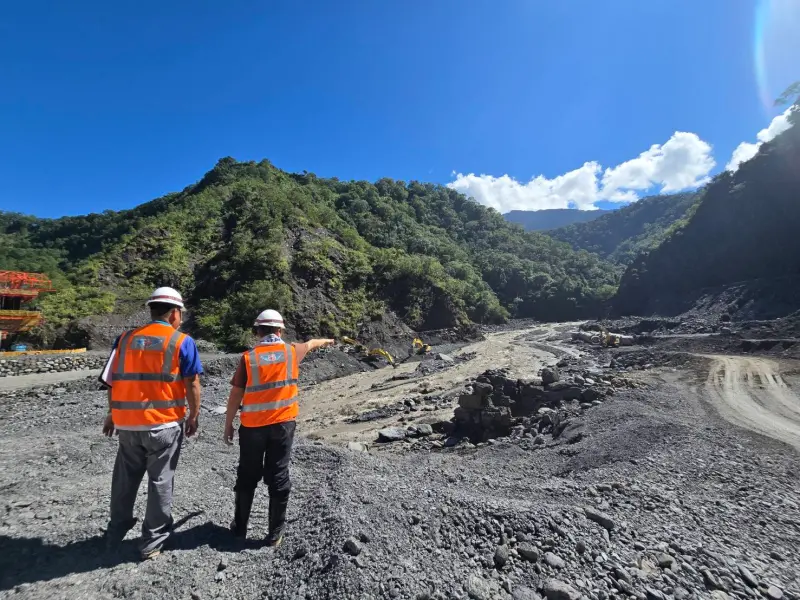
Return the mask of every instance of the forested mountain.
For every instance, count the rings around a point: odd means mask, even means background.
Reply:
[[[553,238],[569,243],[573,248],[587,250],[613,262],[627,265],[641,252],[657,246],[679,222],[687,216],[687,212],[696,204],[702,191],[670,195],[659,195],[645,198],[614,211],[610,211],[596,219],[586,223],[579,223],[547,232]]]
[[[504,214],[507,221],[521,225],[528,231],[545,231],[567,226],[574,223],[585,223],[593,220],[611,211],[603,210],[547,209],[536,211],[514,210]]]
[[[194,185],[130,210],[48,220],[0,212],[0,268],[44,271],[55,278],[60,291],[41,300],[50,328],[39,335],[52,337],[52,329],[78,316],[137,308],[155,285],[172,285],[187,295],[196,334],[234,348],[244,344],[254,313],[270,305],[284,312],[299,335],[357,333],[362,324],[391,310],[413,329],[433,329],[473,322],[501,322],[510,316],[562,319],[593,315],[602,301],[613,295],[618,280],[611,266],[589,253],[572,251],[568,245],[506,222],[501,215],[443,186],[383,179],[375,183],[318,178],[311,173],[291,174],[273,167],[268,161],[241,163],[226,157]]]
[[[789,117],[794,126],[771,141],[763,144],[754,158],[742,164],[735,173],[723,172],[708,185],[692,216],[682,226],[678,227],[656,248],[636,259],[625,272],[614,305],[619,313],[647,314],[656,311],[665,313],[681,311],[699,289],[762,279],[758,286],[764,289],[764,280],[782,279],[775,293],[783,296],[794,295],[794,310],[800,307],[798,279],[800,275],[800,149],[800,129],[797,125],[798,115],[796,111]],[[762,295],[759,301],[767,305],[772,299]]]

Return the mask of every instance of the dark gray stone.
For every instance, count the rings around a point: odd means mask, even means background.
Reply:
[[[724,590],[724,587],[721,581],[712,573],[708,569],[704,569],[702,572],[704,583],[709,590]]]
[[[611,531],[615,528],[615,522],[610,516],[603,512],[587,506],[585,509],[585,514],[588,519],[599,524],[606,530]]]
[[[666,600],[665,595],[660,591],[654,589],[648,586],[645,591],[646,591],[646,600]]]
[[[662,552],[658,557],[658,562],[659,566],[663,569],[671,569],[675,563],[675,558],[668,554]]]
[[[492,394],[494,389],[492,385],[488,383],[482,382],[476,382],[470,385],[473,389],[473,393],[481,397],[488,396]]]
[[[343,547],[344,551],[348,554],[352,556],[357,556],[361,553],[363,548],[360,542],[355,539],[356,538],[351,537],[346,540]]]
[[[541,596],[532,589],[527,587],[518,587],[513,590],[512,596],[512,600],[541,600]]]
[[[539,559],[539,551],[536,547],[529,543],[523,543],[518,546],[517,551],[521,557],[528,561],[533,562],[537,562]]]
[[[543,590],[547,600],[579,600],[581,594],[575,588],[564,582],[554,579],[550,579],[545,582]]]
[[[565,561],[561,558],[551,552],[546,552],[544,556],[544,562],[553,568],[558,569],[563,569],[566,565]]]
[[[754,588],[758,588],[758,582],[749,570],[745,566],[741,565],[737,565],[739,573],[742,579],[749,587]]]
[[[494,556],[494,564],[498,569],[504,567],[508,561],[509,557],[509,551],[507,546],[503,545],[497,547]]]
[[[582,391],[581,398],[582,402],[588,403],[592,403],[597,400],[601,397],[599,391],[594,388],[588,388]]]
[[[459,406],[464,409],[471,411],[479,410],[483,405],[483,397],[475,394],[466,394],[459,397]]]
[[[542,369],[541,376],[542,382],[546,385],[555,383],[559,381],[560,377],[559,371],[557,367],[546,367]]]

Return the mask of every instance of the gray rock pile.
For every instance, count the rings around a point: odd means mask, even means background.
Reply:
[[[616,390],[609,379],[595,380],[576,375],[569,380],[562,380],[557,367],[542,369],[541,380],[521,380],[510,378],[505,370],[487,371],[470,384],[459,398],[454,417],[454,436],[467,437],[474,443],[502,437],[537,437],[541,434],[550,433],[556,438],[565,433],[572,442],[579,441],[583,435],[569,421],[569,417],[599,404]]]
[[[80,354],[58,355],[37,355],[16,358],[0,359],[0,377],[35,374],[40,373],[50,373],[71,371],[87,369],[101,369],[105,364],[107,357],[102,355]]]
[[[413,377],[426,376],[446,370],[466,361],[472,360],[476,355],[475,351],[456,356],[452,356],[448,354],[437,353],[424,357],[416,367]]]

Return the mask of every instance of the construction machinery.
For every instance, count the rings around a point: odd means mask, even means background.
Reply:
[[[11,334],[23,333],[42,323],[44,318],[39,311],[29,309],[25,307],[38,298],[39,294],[55,291],[49,278],[45,274],[13,271],[0,271],[0,343]]]
[[[373,360],[382,357],[393,367],[396,369],[397,365],[389,352],[381,348],[370,349],[365,345],[353,339],[343,335],[340,339],[340,341],[345,344],[353,347],[354,351],[359,354],[364,358],[368,360]]]
[[[415,338],[412,342],[412,348],[416,354],[426,354],[430,352],[431,348],[430,344],[426,344],[419,338]]]

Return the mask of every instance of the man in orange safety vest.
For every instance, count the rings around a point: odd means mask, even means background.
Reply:
[[[200,375],[203,371],[194,339],[178,331],[182,323],[184,307],[181,295],[173,288],[163,287],[155,290],[147,302],[152,320],[145,326],[123,333],[117,340],[100,380],[109,386],[109,410],[102,432],[109,437],[116,431],[120,439],[112,478],[109,526],[106,533],[108,545],[113,548],[137,522],[132,513],[138,490],[145,473],[149,476],[145,519],[142,524],[140,551],[143,559],[153,558],[159,554],[172,529],[172,506],[174,479],[184,435],[191,436],[197,431],[200,406]]]
[[[304,343],[285,343],[281,337],[285,328],[284,320],[276,310],[264,310],[257,318],[254,325],[260,341],[252,350],[244,353],[231,383],[232,387],[228,401],[224,437],[225,443],[232,444],[234,435],[234,417],[241,406],[239,436],[240,456],[235,487],[235,510],[231,529],[236,537],[245,538],[253,500],[259,480],[263,478],[269,492],[269,527],[267,542],[268,546],[277,546],[282,540],[291,485],[289,473],[289,465],[298,409],[297,397],[298,393],[299,364],[308,352],[334,343],[333,339],[314,339]]]

